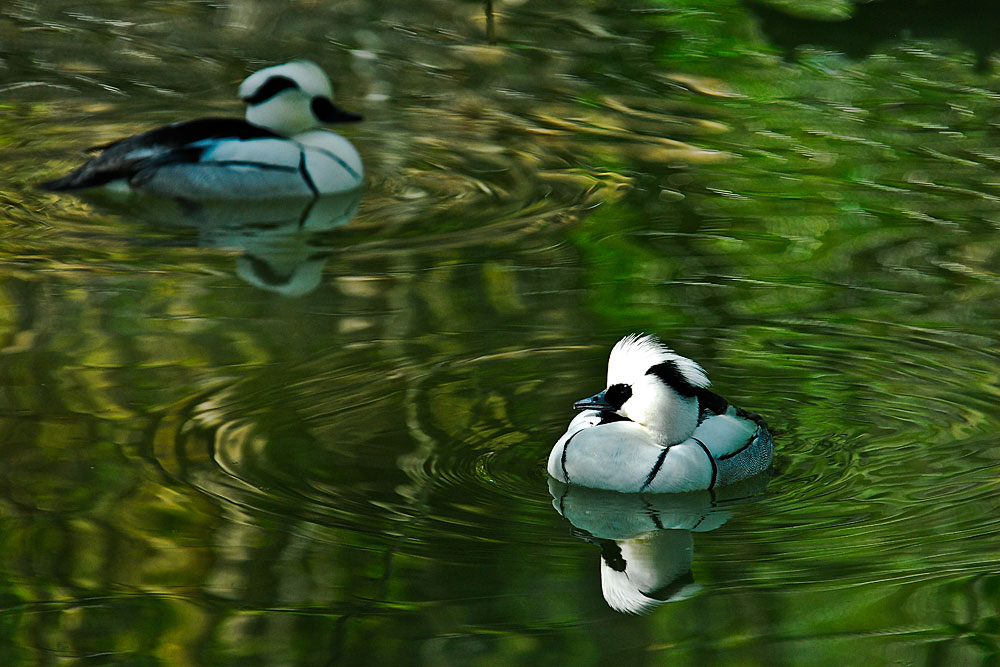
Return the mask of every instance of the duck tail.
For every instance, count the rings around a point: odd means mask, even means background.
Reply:
[[[105,170],[95,169],[92,160],[80,166],[69,173],[59,178],[38,183],[38,187],[44,190],[55,192],[69,191],[96,187],[107,183],[115,174],[106,172]]]
[[[65,176],[55,179],[42,182],[36,186],[44,191],[57,192],[68,191],[78,189],[85,187],[79,181],[79,175],[76,171]]]
[[[59,178],[38,183],[38,187],[46,191],[58,192],[88,189],[102,186],[117,178],[128,178],[130,174],[127,170],[123,169],[116,165],[117,169],[109,169],[100,165],[95,166],[92,160],[67,174]]]

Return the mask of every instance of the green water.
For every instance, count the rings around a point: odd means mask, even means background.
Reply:
[[[980,2],[913,2],[912,17],[944,13],[919,27],[847,24],[865,48],[845,47],[830,23],[776,18],[735,1],[495,2],[491,40],[481,2],[13,2],[0,6],[0,531],[0,662],[6,665],[552,665],[996,664],[1000,653],[1000,489],[998,324],[1000,320],[1000,62],[991,61],[994,11]],[[250,71],[295,57],[312,57],[334,77],[339,105],[364,114],[365,122],[344,129],[366,162],[366,190],[315,223],[250,225],[164,222],[165,211],[116,208],[34,188],[80,163],[85,148],[178,119],[242,112],[234,88]],[[718,393],[766,417],[776,434],[775,475],[740,493],[637,499],[548,486],[546,454],[573,414],[571,403],[602,388],[609,346],[633,330],[655,333],[706,368]],[[678,578],[677,597],[637,615],[615,612],[602,595],[601,553],[627,552],[639,533],[655,548],[662,576]],[[846,1],[797,5],[799,14],[833,20],[865,13]],[[779,38],[783,19],[796,31],[809,24],[813,42],[790,46]]]

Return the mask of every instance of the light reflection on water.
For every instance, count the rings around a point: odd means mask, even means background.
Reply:
[[[326,6],[243,2],[211,7],[174,2],[141,7],[15,4],[0,11],[9,39],[3,104],[5,229],[0,297],[2,401],[0,608],[7,665],[101,654],[171,664],[255,664],[549,662],[554,655],[581,664],[717,661],[842,663],[846,650],[905,663],[976,663],[996,655],[997,423],[995,84],[947,49],[889,47],[862,61],[802,49],[797,66],[780,62],[743,9],[679,2],[663,8],[500,5],[497,45],[484,43],[481,4]],[[766,416],[776,432],[776,474],[762,495],[730,509],[723,526],[696,535],[690,567],[700,590],[640,618],[612,613],[600,591],[600,549],[583,542],[551,505],[543,461],[578,398],[603,374],[608,346],[627,331],[656,332],[705,366],[721,394]],[[120,212],[38,193],[31,186],[77,160],[75,150],[158,124],[205,114],[236,114],[234,84],[257,66],[306,54],[334,72],[339,100],[365,114],[366,122],[350,132],[371,173],[357,216],[317,236],[279,235],[296,248],[317,246],[323,261],[294,299],[246,279],[240,257],[282,254],[270,276],[288,273],[289,256],[256,229],[165,226],[141,212]]]

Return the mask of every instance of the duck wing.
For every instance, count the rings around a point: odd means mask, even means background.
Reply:
[[[171,124],[132,136],[91,150],[102,150],[100,154],[64,177],[41,183],[40,188],[52,191],[63,191],[99,187],[118,179],[128,180],[140,171],[165,164],[188,163],[198,162],[208,146],[208,142],[228,139],[243,140],[263,138],[281,138],[279,135],[238,118],[207,118]]]
[[[773,439],[764,422],[758,415],[731,406],[725,414],[706,418],[696,429],[691,439],[703,444],[713,457],[716,468],[716,479],[713,486],[722,486],[736,482],[761,472],[770,467],[773,456]]]
[[[695,430],[692,437],[702,442],[716,460],[724,460],[738,454],[751,442],[758,430],[758,424],[737,414],[736,408],[732,408],[724,414],[710,416],[704,419]]]

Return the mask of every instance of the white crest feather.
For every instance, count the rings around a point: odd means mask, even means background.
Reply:
[[[650,367],[669,361],[673,362],[686,381],[695,387],[706,388],[711,383],[702,367],[694,361],[678,354],[659,340],[656,336],[640,333],[626,335],[612,348],[608,365],[608,386],[620,382],[628,384],[636,377],[642,377]]]

